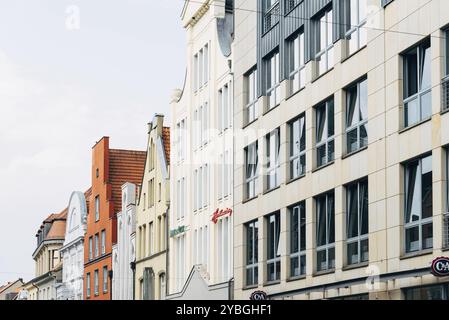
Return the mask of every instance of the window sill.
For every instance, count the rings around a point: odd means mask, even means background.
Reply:
[[[242,126],[242,129],[245,129],[254,123],[259,119],[257,118],[255,118],[255,119],[247,123]]]
[[[264,195],[268,194],[277,190],[280,189],[280,185],[276,187],[265,191],[264,190],[263,195]]]
[[[326,164],[316,168],[311,172],[314,173],[326,168],[333,165],[335,162],[335,160],[334,160],[330,162],[329,162]]]
[[[369,266],[369,262],[363,262],[358,264],[348,265],[342,268],[342,271],[348,271],[363,268],[365,268]]]
[[[286,183],[286,185],[288,185],[292,183],[302,179],[306,177],[306,174],[303,174],[295,178],[289,179]]]
[[[327,71],[316,77],[310,82],[313,83],[317,81],[321,78],[323,77],[332,71],[333,71],[334,67],[330,68]]]
[[[274,281],[268,281],[263,284],[264,288],[265,287],[273,286],[281,284],[281,281],[280,280],[276,280]]]
[[[348,60],[349,60],[354,56],[358,54],[360,52],[368,46],[366,45],[363,46],[359,48],[354,52],[346,56],[341,62],[342,64]]]
[[[286,278],[286,282],[293,282],[297,281],[304,280],[306,279],[306,275],[300,275],[302,276],[291,277],[287,279]]]
[[[351,157],[352,156],[362,152],[368,149],[368,146],[363,146],[365,147],[359,148],[359,149],[346,154],[342,156],[342,158],[343,160]]]
[[[316,272],[313,274],[313,277],[317,277],[331,274],[335,273],[335,269],[330,269],[328,270],[327,270]]]
[[[302,87],[298,90],[294,92],[288,94],[288,95],[285,100],[287,101],[288,100],[292,98],[296,95],[298,94],[305,89],[305,86]]]
[[[258,285],[251,285],[249,286],[245,286],[241,289],[244,291],[256,289],[258,288]]]
[[[268,29],[266,30],[262,33],[262,37],[266,36],[269,32],[275,28],[275,25],[276,27],[279,23],[279,21],[277,22]]]
[[[276,109],[280,106],[280,103],[271,108],[264,111],[262,115],[263,116],[265,116],[271,112]]]
[[[449,108],[447,108],[443,110],[440,112],[440,115],[443,115],[449,113]]]
[[[244,204],[250,202],[258,198],[258,195],[255,196],[244,200],[243,199],[242,204]]]
[[[428,249],[417,252],[411,253],[409,253],[405,254],[400,257],[400,260],[405,260],[414,258],[429,255],[433,253],[433,249]]]
[[[399,131],[399,134],[401,134],[408,131],[413,129],[427,122],[431,121],[432,117],[429,117],[422,120],[419,122],[408,127],[404,128]]]
[[[445,246],[447,247],[443,247],[441,250],[444,252],[445,252],[449,251],[449,246]]]

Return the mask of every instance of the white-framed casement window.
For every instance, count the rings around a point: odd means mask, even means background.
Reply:
[[[289,209],[290,213],[290,277],[294,278],[295,277],[304,276],[306,273],[306,221],[305,202],[302,202],[294,206]]]
[[[286,14],[293,10],[298,4],[302,2],[302,0],[284,0],[285,4],[285,14]]]
[[[155,241],[156,239],[154,235],[154,224],[155,223],[151,222],[149,224],[149,244],[148,242],[149,250],[149,255],[152,256],[155,252]]]
[[[289,148],[289,155],[290,179],[292,180],[304,175],[305,175],[306,171],[306,135],[305,114],[302,115],[288,123],[289,131],[290,135]]]
[[[444,111],[449,109],[449,29],[444,30],[445,38],[445,55],[444,64],[445,62],[444,71],[444,76],[442,82],[442,110]]]
[[[267,32],[268,31],[278,23],[280,19],[280,9],[279,0],[263,0],[263,32]]]
[[[245,179],[246,199],[250,199],[254,198],[257,194],[258,190],[257,186],[258,178],[258,143],[257,141],[245,148]]]
[[[298,34],[297,34],[287,42],[287,54],[289,75],[290,85],[290,95],[298,91],[305,86],[305,47],[304,32],[302,31]]]
[[[250,222],[245,225],[246,239],[246,286],[252,286],[258,284],[258,231],[259,229],[257,220]]]
[[[432,164],[432,155],[412,160],[404,164],[405,174],[405,219],[404,223],[405,233],[405,253],[411,253],[433,248],[433,211]]]
[[[232,101],[232,97],[230,88],[230,84],[225,84],[219,91],[218,97],[219,101],[218,106],[219,104],[218,116],[219,132],[221,133],[228,129],[232,126],[232,109],[231,105]]]
[[[216,225],[217,229],[217,249],[216,253],[217,259],[217,271],[220,278],[220,282],[225,282],[229,280],[232,268],[231,265],[231,246],[229,245],[231,237],[232,230],[230,217],[226,217],[219,220]]]
[[[203,76],[203,84],[207,84],[207,83],[209,79],[209,45],[207,44],[206,43],[203,49],[203,56],[204,54],[203,61],[203,65],[204,63],[203,69],[204,73]]]
[[[367,4],[368,0],[346,0],[345,5],[345,16],[346,30],[345,37],[347,41],[347,55],[349,56],[356,52],[367,44],[367,30],[366,26],[367,20]]]
[[[318,168],[327,164],[334,161],[335,155],[335,141],[334,136],[335,132],[334,121],[334,102],[333,97],[327,101],[315,107],[316,123],[316,160]]]
[[[107,266],[104,266],[103,269],[103,293],[107,293],[108,291],[108,271]]]
[[[92,260],[93,258],[93,240],[92,236],[90,237],[89,238],[89,260]]]
[[[402,55],[403,60],[404,80],[404,127],[406,128],[431,117],[432,113],[432,96],[431,73],[431,48],[430,39],[427,39],[418,45],[409,50]]]
[[[177,192],[176,196],[177,204],[177,219],[178,221],[184,218],[185,214],[186,198],[186,187],[185,178],[183,177],[177,181]]]
[[[266,136],[266,148],[267,166],[266,173],[267,177],[266,184],[266,190],[272,190],[280,185],[280,130],[281,129],[277,128]]]
[[[264,59],[265,65],[265,74],[266,94],[268,98],[268,102],[267,111],[275,107],[280,104],[280,95],[281,91],[280,86],[280,58],[279,53],[280,52],[276,51],[266,58]]]
[[[203,85],[204,83],[204,56],[203,49],[200,49],[198,53],[198,77],[199,87],[200,89]]]
[[[100,201],[99,196],[96,196],[95,199],[95,221],[98,222],[100,218]]]
[[[257,119],[258,115],[258,100],[257,87],[258,89],[257,80],[257,69],[253,67],[245,76],[246,88],[246,96],[245,100],[246,108],[246,124],[250,123]]]
[[[97,296],[99,295],[99,271],[98,269],[94,271],[94,295]]]
[[[280,242],[280,214],[278,211],[277,213],[270,215],[266,217],[267,229],[267,282],[280,281],[281,265],[281,258],[279,242]]]
[[[335,269],[335,198],[334,191],[321,195],[315,198],[316,208],[316,246],[317,244],[316,255],[317,263],[316,268],[317,272]]]
[[[205,44],[203,48],[202,48],[195,54],[193,59],[194,79],[193,78],[194,86],[194,90],[195,92],[208,82],[209,78],[209,45]]]
[[[346,186],[346,207],[347,211],[346,215],[347,247],[347,264],[351,265],[363,263],[369,261],[369,238],[368,191],[368,180],[366,179],[353,183]]]
[[[91,296],[91,275],[92,274],[88,273],[86,275],[86,294],[87,298],[90,298]]]
[[[365,79],[351,86],[346,89],[346,133],[347,153],[349,154],[367,146],[368,144],[368,131],[367,127],[368,117],[368,102],[367,83],[367,79]]]
[[[204,102],[203,106],[201,130],[202,132],[202,138],[201,142],[203,146],[207,145],[207,144],[209,141],[209,106],[208,102]]]
[[[159,275],[159,300],[165,300],[166,296],[166,277],[165,273],[163,273]]]
[[[182,162],[185,158],[186,135],[186,128],[185,123],[186,123],[185,119],[184,119],[177,123],[176,128],[176,142],[177,158],[178,162]]]
[[[183,287],[186,276],[185,265],[185,235],[181,235],[183,236],[180,236],[175,239],[176,257],[176,278],[175,276],[176,286],[177,290],[180,291]]]
[[[198,53],[194,55],[193,66],[193,70],[194,80],[193,78],[194,86],[194,92],[196,92],[198,90],[199,86],[199,77],[198,73],[199,63],[199,57]]]
[[[105,254],[106,252],[106,232],[107,231],[103,230],[101,232],[101,254]]]
[[[99,237],[98,233],[97,234],[96,233],[94,237],[95,253],[95,258],[99,256]]]
[[[314,19],[315,31],[315,41],[316,51],[315,58],[317,70],[316,71],[316,76],[320,76],[326,72],[334,66],[334,56],[333,33],[334,28],[333,23],[333,13],[332,9],[328,9],[323,12]]]

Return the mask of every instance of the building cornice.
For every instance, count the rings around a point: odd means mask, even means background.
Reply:
[[[62,244],[64,243],[64,239],[48,239],[50,240],[46,240],[42,241],[33,253],[32,256],[33,259],[35,259],[35,258],[42,248],[47,245],[56,244]]]
[[[184,25],[184,28],[192,27],[196,25],[199,20],[201,20],[201,19],[210,8],[210,5],[212,0],[207,0],[192,16]],[[183,18],[186,13],[186,12],[189,1],[186,1],[182,12],[182,16]]]

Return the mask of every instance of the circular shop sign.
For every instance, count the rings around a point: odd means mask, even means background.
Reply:
[[[440,257],[433,260],[431,268],[432,274],[433,274],[438,277],[442,277],[449,276],[449,258],[447,257]]]
[[[250,297],[250,300],[260,301],[261,300],[268,300],[268,296],[266,292],[262,291],[256,291],[252,293]]]

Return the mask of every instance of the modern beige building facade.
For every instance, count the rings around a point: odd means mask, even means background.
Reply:
[[[448,255],[448,153],[449,137],[448,88],[449,2],[440,0],[350,0],[307,0],[301,1],[237,0],[235,16],[234,62],[235,100],[234,107],[235,145],[234,196],[234,270],[236,299],[248,299],[253,291],[262,290],[272,299],[449,299],[449,278],[431,274],[431,264],[435,258]]]
[[[168,219],[170,207],[170,127],[164,127],[164,115],[155,115],[148,128],[148,148],[144,174],[138,198],[136,221],[136,244],[137,250],[135,270],[135,300],[164,300],[167,292],[167,279]]]
[[[233,138],[233,86],[231,45],[233,37],[233,1],[201,0],[203,1],[186,1],[181,14],[182,23],[187,35],[187,71],[183,89],[175,91],[171,103],[172,128],[173,132],[171,160],[171,193],[172,207],[170,219],[169,287],[170,299],[229,299],[230,283],[233,277],[232,266],[232,237],[233,213],[232,180]]]

